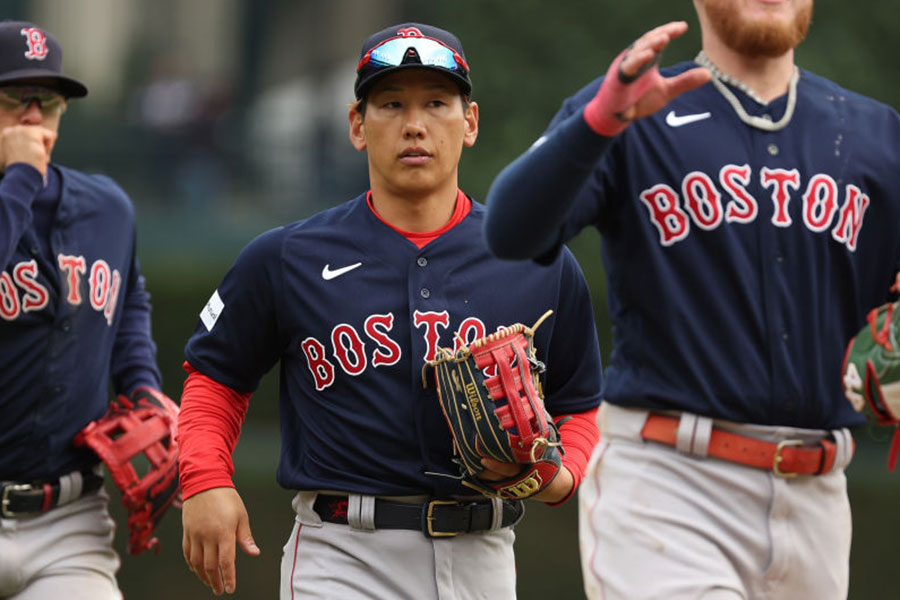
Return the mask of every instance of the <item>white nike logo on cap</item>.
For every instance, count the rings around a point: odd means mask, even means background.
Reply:
[[[362,265],[361,261],[357,263],[333,270],[330,269],[330,265],[326,264],[322,271],[322,278],[325,280],[331,280],[357,268]]]
[[[672,127],[678,127],[711,117],[711,113],[707,112],[694,114],[682,115],[676,115],[674,109],[666,115],[665,120],[668,125]]]

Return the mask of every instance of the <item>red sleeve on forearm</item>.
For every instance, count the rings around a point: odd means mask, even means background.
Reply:
[[[562,459],[562,465],[567,468],[573,476],[574,484],[570,494],[558,502],[548,503],[551,507],[559,505],[570,499],[575,493],[584,476],[590,458],[594,448],[599,440],[599,432],[596,422],[598,407],[584,412],[554,417],[554,422],[558,424],[562,422],[559,426],[561,441],[565,453]]]
[[[232,453],[237,443],[242,423],[247,410],[251,394],[240,393],[205,376],[185,362],[184,367],[189,374],[185,382],[181,402],[177,435],[179,447],[179,470],[183,499],[214,487],[234,487],[231,477],[234,471]]]

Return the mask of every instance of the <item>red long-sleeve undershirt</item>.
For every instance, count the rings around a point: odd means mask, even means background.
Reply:
[[[568,469],[572,475],[574,480],[573,488],[567,496],[558,502],[548,504],[552,506],[557,506],[569,500],[576,492],[585,474],[587,465],[593,450],[599,439],[599,432],[596,422],[598,408],[593,408],[588,411],[555,417],[554,422],[558,425],[562,446],[565,451],[561,464]]]
[[[232,456],[249,403],[250,393],[242,394],[205,376],[185,362],[184,367],[189,374],[185,382],[181,402],[177,436],[179,447],[179,468],[183,500],[200,492],[217,487],[234,487],[232,476],[234,470]]]

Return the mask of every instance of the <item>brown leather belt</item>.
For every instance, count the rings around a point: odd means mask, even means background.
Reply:
[[[713,427],[710,434],[707,455],[720,459],[760,469],[773,471],[776,476],[787,478],[799,475],[818,475],[830,471],[834,464],[838,446],[834,441],[824,438],[814,443],[808,443],[795,439],[786,439],[779,442],[770,442],[749,437],[718,428]],[[641,433],[643,439],[676,447],[680,418],[650,413]]]

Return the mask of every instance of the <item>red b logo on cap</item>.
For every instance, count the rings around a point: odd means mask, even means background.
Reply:
[[[397,35],[400,37],[424,37],[418,28],[414,27],[410,27],[397,30]]]
[[[28,28],[23,28],[20,33],[25,36],[28,47],[28,51],[24,53],[25,57],[31,60],[42,60],[46,57],[48,50],[45,34],[37,28],[32,27]]]

